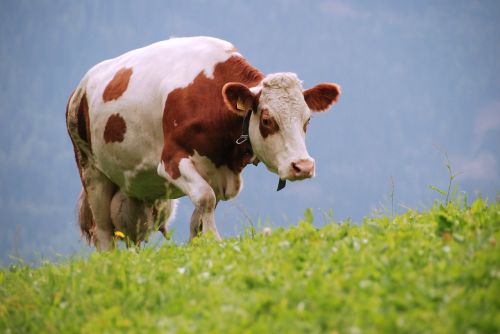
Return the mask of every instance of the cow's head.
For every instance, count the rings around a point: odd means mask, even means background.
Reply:
[[[300,81],[294,73],[277,73],[268,75],[259,86],[250,88],[240,83],[227,83],[223,89],[224,100],[230,109],[242,117],[246,116],[248,111],[252,110],[249,123],[249,134],[252,147],[258,159],[264,163],[269,170],[279,175],[282,180],[296,180],[313,177],[315,172],[315,163],[308,153],[305,144],[305,135],[312,112],[321,112],[326,110],[337,101],[340,95],[340,89],[338,85],[331,83],[323,83],[304,91]]]

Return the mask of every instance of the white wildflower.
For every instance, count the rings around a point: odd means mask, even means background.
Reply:
[[[288,248],[290,244],[289,242],[285,240],[285,241],[280,242],[279,245],[281,248]]]

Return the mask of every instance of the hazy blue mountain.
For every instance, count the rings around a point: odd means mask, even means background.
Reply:
[[[66,132],[64,113],[68,96],[88,69],[96,63],[150,43],[175,36],[210,35],[231,41],[251,63],[266,73],[286,71],[296,72],[308,88],[324,80],[342,84],[343,93],[339,104],[326,113],[314,115],[307,138],[310,154],[317,160],[317,178],[289,185],[282,192],[276,193],[277,177],[262,167],[249,166],[244,172],[245,188],[237,199],[220,205],[217,212],[218,226],[224,236],[240,233],[250,220],[278,226],[294,223],[306,207],[312,207],[321,225],[321,214],[331,209],[335,218],[359,220],[373,209],[390,206],[391,178],[394,182],[396,211],[406,210],[400,204],[418,209],[439,196],[429,186],[447,187],[448,178],[442,155],[434,145],[447,152],[462,189],[472,195],[478,192],[493,200],[500,189],[499,161],[500,125],[500,3],[496,1],[349,1],[345,0],[301,1],[34,1],[5,0],[0,3],[0,221],[0,263],[10,263],[9,255],[18,255],[29,260],[58,253],[67,254],[89,250],[80,239],[75,220],[75,205],[80,185],[71,145]],[[176,241],[186,241],[192,205],[184,198],[174,225]]]

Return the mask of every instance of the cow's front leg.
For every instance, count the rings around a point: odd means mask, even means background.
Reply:
[[[178,168],[180,176],[173,180],[165,171],[164,166],[160,166],[159,170],[159,174],[165,177],[191,199],[195,207],[194,211],[191,218],[190,227],[190,240],[197,236],[201,230],[205,234],[212,232],[218,241],[221,239],[215,224],[215,215],[216,197],[214,192],[210,185],[206,182],[196,169],[192,161],[188,158],[182,158],[179,163]]]

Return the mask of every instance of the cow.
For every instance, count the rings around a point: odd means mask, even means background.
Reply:
[[[261,162],[272,172],[279,176],[279,189],[284,186],[286,180],[296,181],[315,176],[315,162],[306,149],[305,137],[311,113],[324,111],[337,101],[341,93],[339,85],[332,83],[322,83],[305,90],[295,73],[277,73],[265,75],[250,64],[231,43],[215,38],[202,36],[170,39],[128,52],[116,58],[99,63],[89,70],[69,98],[66,113],[67,129],[73,145],[78,169],[83,186],[78,203],[78,218],[82,234],[101,251],[114,248],[114,232],[123,232],[132,242],[140,243],[153,231],[160,231],[165,234],[167,224],[175,214],[177,199],[187,195],[195,206],[190,225],[190,240],[200,234],[210,233],[220,240],[215,221],[214,212],[218,202],[235,198],[242,188],[241,172],[245,166]]]

